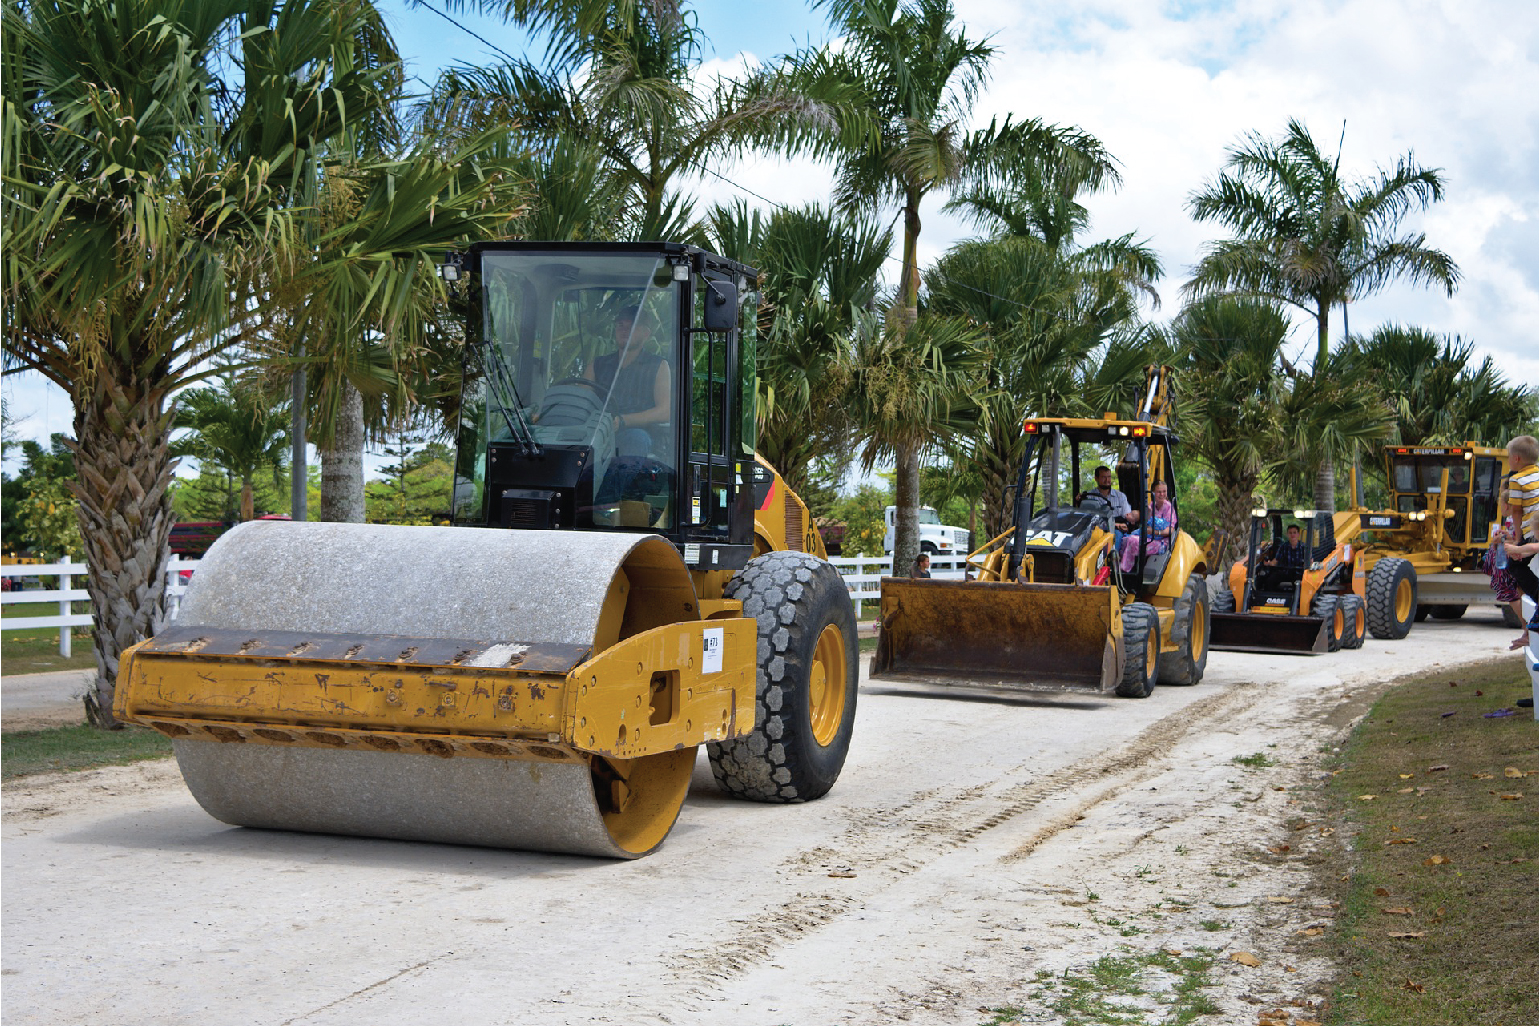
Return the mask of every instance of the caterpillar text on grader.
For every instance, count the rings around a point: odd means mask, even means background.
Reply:
[[[754,453],[754,304],[741,302],[758,284],[754,269],[679,243],[565,244],[527,242],[476,245],[457,269],[468,275],[471,316],[452,528],[253,522],[226,533],[202,561],[173,625],[124,654],[117,686],[117,715],[170,735],[188,788],[212,816],[235,825],[633,857],[659,846],[677,819],[702,742],[720,787],[735,796],[774,803],[817,799],[836,782],[849,744],[856,704],[856,644],[852,606],[802,503]]]
[[[1031,419],[1025,423],[1026,451],[1014,493],[1011,527],[969,557],[978,578],[971,581],[883,578],[879,643],[871,665],[872,681],[1011,691],[1115,692],[1123,697],[1146,698],[1156,683],[1195,684],[1204,674],[1208,644],[1208,599],[1202,550],[1186,532],[1174,529],[1168,548],[1147,554],[1150,526],[1146,515],[1132,534],[1138,539],[1136,560],[1128,573],[1119,568],[1111,506],[1094,491],[1076,505],[1059,501],[1064,472],[1071,498],[1086,481],[1083,457],[1098,449],[1123,449],[1117,486],[1146,514],[1153,484],[1163,480],[1176,504],[1171,448],[1177,439],[1168,423],[1172,400],[1168,368],[1149,368],[1142,412],[1135,419]]]

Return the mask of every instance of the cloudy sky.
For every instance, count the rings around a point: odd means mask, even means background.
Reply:
[[[1216,228],[1191,221],[1184,209],[1190,193],[1217,173],[1228,149],[1249,132],[1278,136],[1292,117],[1304,121],[1324,148],[1343,140],[1342,167],[1351,178],[1370,174],[1410,151],[1422,165],[1442,169],[1447,198],[1405,224],[1456,259],[1464,278],[1455,295],[1397,287],[1351,305],[1354,332],[1397,321],[1461,336],[1494,359],[1511,380],[1539,387],[1539,3],[1527,0],[1077,0],[1072,3],[956,0],[957,15],[971,37],[987,37],[998,50],[991,81],[973,113],[975,125],[1006,113],[1080,127],[1096,135],[1121,164],[1121,190],[1089,200],[1093,221],[1086,241],[1135,232],[1160,254],[1167,270],[1158,319],[1179,309],[1179,288]],[[708,43],[706,72],[726,73],[829,38],[823,16],[798,0],[708,0],[695,6]],[[385,0],[412,71],[426,81],[447,64],[495,59],[490,46],[520,54],[525,39],[495,21],[455,14],[464,29],[425,9],[407,10],[404,0]],[[763,157],[718,169],[747,193],[714,179],[697,183],[702,202],[767,199],[784,205],[828,198],[829,171],[811,163]],[[28,437],[69,430],[70,408],[62,394],[31,375],[5,378],[3,399]],[[970,230],[939,213],[939,199],[925,212],[921,259],[926,264]],[[1300,322],[1294,337],[1300,353],[1312,346],[1312,328]]]

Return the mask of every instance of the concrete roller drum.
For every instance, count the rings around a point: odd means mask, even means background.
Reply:
[[[126,655],[118,697],[119,714],[169,734],[190,791],[213,817],[237,825],[629,857],[655,849],[672,827],[688,787],[698,743],[738,738],[753,728],[755,622],[737,616],[704,621],[690,576],[676,550],[660,537],[640,534],[253,522],[226,533],[201,562],[173,625]]]

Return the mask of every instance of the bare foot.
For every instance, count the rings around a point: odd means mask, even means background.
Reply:
[[[1509,647],[1509,651],[1514,651],[1526,648],[1529,643],[1529,636],[1525,631],[1524,635],[1510,643]]]

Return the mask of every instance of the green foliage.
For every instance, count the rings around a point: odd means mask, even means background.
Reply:
[[[884,555],[885,519],[885,508],[893,503],[893,490],[889,487],[884,488],[866,484],[857,489],[853,496],[843,497],[834,503],[830,516],[846,524],[843,551],[843,556],[858,556],[877,557]]]
[[[224,509],[218,515],[192,519],[248,520],[256,516],[255,478],[264,472],[280,490],[287,488],[285,471],[290,449],[288,409],[271,399],[254,379],[226,372],[218,386],[189,389],[179,396],[174,426],[188,432],[171,444],[172,454],[197,459],[201,478],[226,479],[239,491],[235,510]]]
[[[4,488],[4,544],[8,551],[27,552],[52,559],[67,553],[80,558],[84,553],[75,510],[76,501],[69,488],[76,478],[74,459],[62,435],[55,434],[46,448],[34,440],[23,440],[14,444],[23,453],[23,465],[16,478],[6,477]]]
[[[451,518],[454,454],[451,448],[441,443],[430,443],[419,448],[415,443],[403,439],[399,446],[384,449],[385,455],[397,457],[398,462],[381,468],[382,478],[369,482],[365,488],[367,518],[370,523],[403,524],[448,524]]]
[[[242,482],[226,471],[216,468],[201,468],[197,477],[175,478],[171,487],[173,510],[178,521],[222,521],[232,523],[241,521]],[[278,479],[270,468],[257,470],[252,479],[253,517],[288,514],[291,509],[291,494],[286,474]]]

